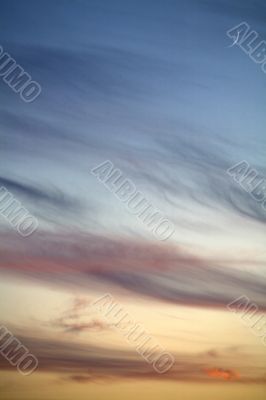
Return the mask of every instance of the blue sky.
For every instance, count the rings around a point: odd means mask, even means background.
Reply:
[[[219,157],[220,171],[244,158],[262,170],[265,119],[263,108],[265,103],[264,74],[239,48],[227,48],[231,43],[225,31],[245,19],[256,30],[263,34],[261,11],[265,10],[262,2],[250,2],[244,6],[239,2],[184,2],[180,1],[152,2],[147,1],[130,3],[119,1],[110,2],[79,1],[75,2],[61,1],[54,2],[28,1],[22,2],[3,2],[1,17],[1,38],[3,47],[43,86],[42,95],[30,108],[3,85],[1,93],[2,127],[4,148],[4,177],[16,180],[33,181],[35,185],[52,186],[53,183],[69,195],[73,191],[82,202],[80,191],[86,192],[88,177],[85,170],[95,162],[109,157],[138,181],[142,173],[133,166],[140,159],[150,176],[158,174],[153,165],[157,156],[167,168],[168,156],[173,158],[172,174],[186,176],[187,183],[197,191],[200,182],[185,172],[181,153],[185,153],[187,168],[196,161],[186,146],[199,150],[205,167],[204,174],[213,172],[212,162]],[[143,177],[143,185],[150,186],[152,182]],[[73,178],[78,188],[71,188]]]

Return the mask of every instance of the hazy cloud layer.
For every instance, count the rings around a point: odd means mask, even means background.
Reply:
[[[225,309],[226,305],[237,297],[244,294],[252,299],[262,310],[266,310],[265,296],[266,284],[258,275],[234,268],[247,260],[210,259],[201,257],[170,245],[145,244],[132,240],[118,240],[90,235],[67,235],[39,234],[31,237],[26,241],[16,237],[2,235],[1,241],[2,253],[0,267],[5,273],[30,279],[37,279],[47,284],[71,287],[77,287],[81,289],[93,288],[113,290],[124,289],[135,296],[144,296],[155,300],[190,306],[218,308]]]

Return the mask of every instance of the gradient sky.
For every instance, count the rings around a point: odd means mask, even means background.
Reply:
[[[258,338],[225,306],[238,296],[247,295],[265,314],[266,306],[265,229],[266,213],[260,205],[228,176],[225,170],[244,159],[265,178],[266,74],[237,46],[232,47],[226,31],[244,20],[266,41],[266,3],[262,0],[55,0],[0,0],[0,45],[42,86],[42,94],[32,103],[25,103],[0,78],[0,185],[5,187],[39,220],[39,228],[32,236],[23,239],[0,214],[0,320],[39,359],[39,368],[32,376],[24,377],[0,355],[0,392],[3,400],[46,400],[125,399],[248,400],[265,399],[266,368],[265,361],[266,349]],[[111,325],[91,310],[89,303],[109,292],[158,342],[175,356],[176,364],[167,374],[159,375]],[[175,225],[175,233],[166,241],[158,241],[147,227],[90,173],[91,169],[108,159]],[[227,371],[238,378],[226,379],[216,371]]]

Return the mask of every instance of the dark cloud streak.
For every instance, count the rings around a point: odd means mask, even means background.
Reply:
[[[2,235],[2,258],[0,266],[4,273],[31,279],[37,279],[47,284],[65,287],[77,287],[81,290],[96,289],[101,291],[112,290],[117,291],[125,290],[133,296],[142,296],[159,301],[164,301],[176,304],[197,307],[217,308],[226,311],[226,305],[236,298],[244,294],[257,303],[262,312],[266,310],[265,298],[266,284],[258,275],[235,268],[236,260],[203,258],[179,248],[177,249],[172,246],[160,246],[149,243],[144,244],[137,241],[129,240],[118,241],[113,239],[90,235],[51,235],[41,234],[26,241],[9,237]],[[236,262],[241,265],[241,259]],[[244,258],[242,262],[247,263]]]

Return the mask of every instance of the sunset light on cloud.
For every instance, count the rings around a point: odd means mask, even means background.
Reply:
[[[0,0],[0,127],[0,278],[0,398],[4,400],[107,400],[133,399],[174,400],[263,400],[266,393],[266,270],[265,231],[266,213],[265,114],[265,75],[261,59],[264,50],[259,41],[265,39],[266,4],[259,0],[165,0],[145,1],[69,0]],[[257,33],[257,43],[262,49],[248,54],[247,27]],[[22,78],[12,74],[12,68],[23,72]],[[246,40],[241,49],[240,40]]]

